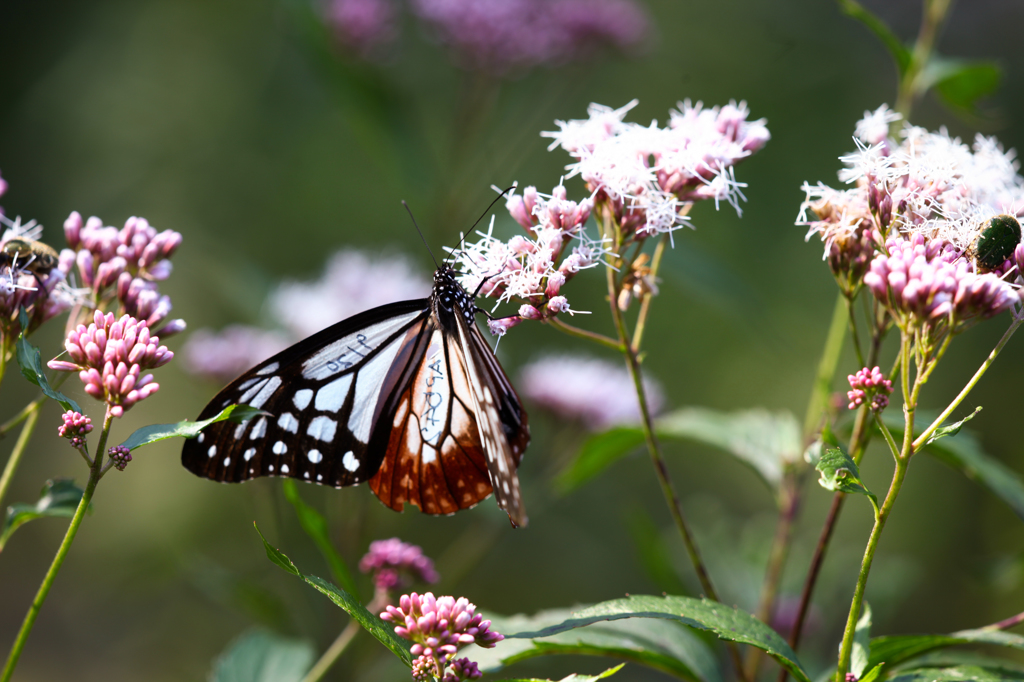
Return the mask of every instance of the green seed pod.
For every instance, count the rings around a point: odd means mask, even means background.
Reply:
[[[1016,247],[1021,241],[1022,234],[1020,225],[1015,217],[1006,214],[993,217],[981,231],[974,248],[974,258],[977,265],[981,268],[990,270],[996,268],[1012,256]]]

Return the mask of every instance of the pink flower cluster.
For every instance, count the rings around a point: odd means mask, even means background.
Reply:
[[[948,322],[954,325],[954,332],[974,320],[987,318],[1012,307],[1021,300],[1014,287],[994,274],[977,274],[970,262],[963,258],[947,243],[936,240],[928,240],[919,232],[908,239],[893,237],[886,241],[887,254],[879,253],[871,262],[870,270],[864,277],[864,282],[878,300],[889,307],[897,317],[919,324]]]
[[[52,369],[60,371],[78,371],[87,393],[97,399],[106,403],[112,417],[121,417],[127,409],[156,392],[159,387],[151,374],[141,375],[142,371],[164,365],[173,358],[173,353],[159,343],[159,337],[151,336],[147,324],[128,315],[116,320],[114,314],[95,311],[94,322],[88,326],[80,325],[66,335],[65,348],[72,361],[53,359],[47,365]]]
[[[422,549],[418,546],[403,542],[398,537],[389,539],[372,541],[369,550],[360,561],[359,567],[362,573],[373,573],[373,579],[376,587],[385,590],[404,587],[409,577],[428,583],[436,583],[440,578],[434,567],[432,560],[423,554]]]
[[[63,424],[58,429],[59,436],[68,439],[73,447],[79,448],[85,445],[85,436],[92,431],[93,426],[90,418],[80,413],[69,410],[62,415]]]
[[[123,471],[126,467],[128,463],[132,461],[132,457],[129,448],[123,445],[109,447],[108,452],[112,465],[119,471]]]
[[[489,629],[490,621],[475,613],[475,606],[462,597],[457,600],[449,595],[437,598],[431,593],[419,594],[415,593],[401,596],[398,607],[388,606],[380,616],[384,620],[395,624],[395,632],[401,637],[414,642],[410,651],[418,657],[413,671],[414,679],[423,679],[415,675],[427,673],[434,677],[449,680],[445,675],[446,668],[460,648],[474,643],[485,648],[490,648],[503,639],[503,635]],[[471,674],[477,669],[467,661],[458,664],[458,674]],[[453,676],[452,681],[466,678]],[[450,673],[456,675],[454,668]]]
[[[670,232],[690,223],[686,214],[692,202],[705,199],[730,203],[739,214],[744,184],[737,181],[733,169],[736,164],[763,148],[770,136],[764,120],[748,121],[749,112],[744,101],[710,109],[686,100],[671,112],[668,126],[663,128],[624,122],[625,114],[639,102],[634,100],[618,110],[592,103],[588,109],[589,119],[556,122],[560,130],[542,134],[553,139],[550,148],[561,147],[577,160],[566,167],[570,177],[580,175],[598,201],[608,201],[619,226],[627,235],[634,232],[640,237]]]
[[[847,375],[851,390],[846,393],[850,401],[848,408],[852,410],[863,404],[870,398],[870,409],[878,413],[888,405],[888,396],[893,390],[892,382],[881,373],[880,367],[869,368],[864,367],[855,374]]]
[[[599,243],[588,239],[583,228],[590,215],[592,205],[588,198],[578,203],[568,199],[566,189],[560,185],[549,195],[540,194],[535,187],[527,187],[521,196],[513,194],[506,203],[511,216],[527,231],[528,236],[517,235],[506,243],[493,237],[493,225],[480,241],[467,245],[457,253],[456,261],[461,271],[460,280],[469,292],[480,290],[481,295],[493,297],[500,302],[516,299],[523,301],[516,316],[490,321],[491,332],[500,335],[524,319],[538,320],[552,317],[563,312],[573,313],[565,296],[560,293],[561,287],[579,271],[597,265],[606,251]],[[566,253],[568,246],[573,241],[577,243]]]
[[[499,76],[517,73],[539,66],[553,66],[587,57],[598,48],[609,47],[626,50],[640,46],[649,33],[649,22],[641,7],[631,0],[412,0],[411,7],[414,14],[427,25],[437,40],[448,48],[458,66]]]
[[[156,282],[167,278],[173,269],[170,259],[182,242],[181,234],[172,230],[157,231],[144,218],[130,217],[122,228],[104,226],[100,218],[92,217],[83,223],[82,215],[73,211],[64,224],[65,235],[69,245],[76,253],[76,260],[82,284],[92,291],[94,301],[101,303],[113,294],[122,306],[124,312],[146,323],[151,329],[158,330],[165,336],[182,331],[186,326],[182,320],[165,321],[172,308],[169,296],[161,295]]]
[[[361,58],[370,59],[383,53],[383,48],[393,43],[397,35],[397,19],[394,5],[391,0],[332,0],[327,8],[327,18],[339,42]]]
[[[536,403],[562,418],[577,420],[593,431],[601,431],[616,425],[640,423],[640,412],[632,380],[622,364],[576,355],[542,357],[531,362],[523,368],[517,385],[523,397]],[[665,402],[661,388],[654,380],[644,379],[645,390],[652,412],[658,412]]]

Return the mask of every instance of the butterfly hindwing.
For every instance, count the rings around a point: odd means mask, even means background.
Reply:
[[[425,327],[429,319],[426,299],[390,304],[347,319],[312,336],[251,369],[222,390],[198,418],[209,418],[229,404],[248,404],[268,413],[242,423],[220,422],[209,426],[197,439],[186,441],[181,458],[184,466],[197,475],[225,482],[239,482],[259,476],[287,476],[338,487],[365,481],[376,473],[384,449],[371,441],[384,379],[401,353],[409,329]]]

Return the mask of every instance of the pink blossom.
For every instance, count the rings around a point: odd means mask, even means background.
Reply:
[[[47,365],[52,369],[62,371],[78,371],[87,393],[97,399],[105,402],[112,417],[121,417],[127,409],[156,392],[159,387],[151,374],[141,375],[142,371],[164,365],[173,358],[173,353],[159,343],[159,337],[151,336],[147,324],[126,315],[115,321],[114,314],[95,311],[94,322],[87,327],[83,324],[68,333],[64,344],[70,360],[51,360]]]
[[[888,396],[893,390],[892,382],[881,373],[880,368],[877,366],[873,368],[863,368],[854,374],[847,376],[851,389],[847,394],[850,401],[848,409],[855,409],[871,398],[870,406],[873,411],[879,412],[888,405]]]
[[[591,431],[600,431],[619,424],[632,424],[640,422],[640,413],[634,384],[626,369],[620,364],[578,355],[553,355],[534,360],[524,367],[517,385],[522,396],[562,417],[582,421]],[[644,384],[648,402],[653,412],[659,411],[665,401],[660,386],[653,380],[645,379]]]
[[[340,43],[364,58],[371,58],[393,42],[397,35],[396,16],[394,4],[389,0],[332,0],[327,8],[327,17]]]
[[[375,586],[384,589],[402,588],[410,577],[429,583],[435,583],[440,579],[431,559],[424,555],[420,547],[403,542],[398,537],[385,540],[378,540],[371,543],[368,552],[361,560],[359,566],[361,572],[366,573],[373,572]]]

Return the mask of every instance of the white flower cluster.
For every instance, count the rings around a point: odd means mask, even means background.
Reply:
[[[510,213],[528,231],[528,236],[516,235],[506,242],[493,237],[494,221],[493,216],[486,233],[478,232],[482,239],[461,249],[448,249],[454,253],[461,284],[471,293],[479,290],[480,295],[495,297],[498,304],[515,299],[529,302],[521,306],[519,313],[525,319],[541,319],[546,313],[579,312],[571,310],[565,297],[559,294],[562,285],[579,271],[597,265],[606,251],[602,242],[590,239],[582,228],[591,211],[590,199],[578,203],[568,200],[564,186],[557,186],[550,195],[541,194],[532,187],[527,188],[522,196],[512,195],[507,203]]]
[[[930,239],[945,240],[963,253],[972,247],[985,220],[999,213],[1018,215],[1024,211],[1024,181],[1018,173],[1019,167],[1014,150],[1005,151],[995,138],[977,135],[972,147],[949,135],[945,129],[934,132],[904,123],[899,142],[887,137],[888,124],[900,118],[884,105],[873,112],[867,112],[856,128],[857,151],[839,158],[846,167],[838,173],[840,181],[856,186],[847,190],[837,190],[822,184],[802,186],[806,195],[797,224],[809,226],[808,238],[813,234],[821,234],[826,243],[826,254],[833,239],[850,235],[865,220],[870,219],[868,208],[869,185],[874,185],[881,195],[888,195],[895,228],[904,233],[920,232]],[[814,217],[808,217],[808,209],[814,210]]]
[[[541,134],[554,140],[548,149],[562,147],[578,160],[566,166],[570,177],[580,175],[594,194],[602,193],[614,202],[641,237],[670,232],[690,223],[683,211],[692,201],[714,198],[715,203],[728,202],[739,214],[744,184],[736,180],[733,169],[735,164],[763,147],[770,137],[764,120],[747,121],[749,111],[743,102],[707,109],[699,102],[695,105],[686,100],[670,113],[669,126],[661,129],[655,120],[648,126],[624,122],[625,114],[637,104],[636,100],[616,110],[597,104],[590,104],[586,120],[555,121],[560,130]]]

